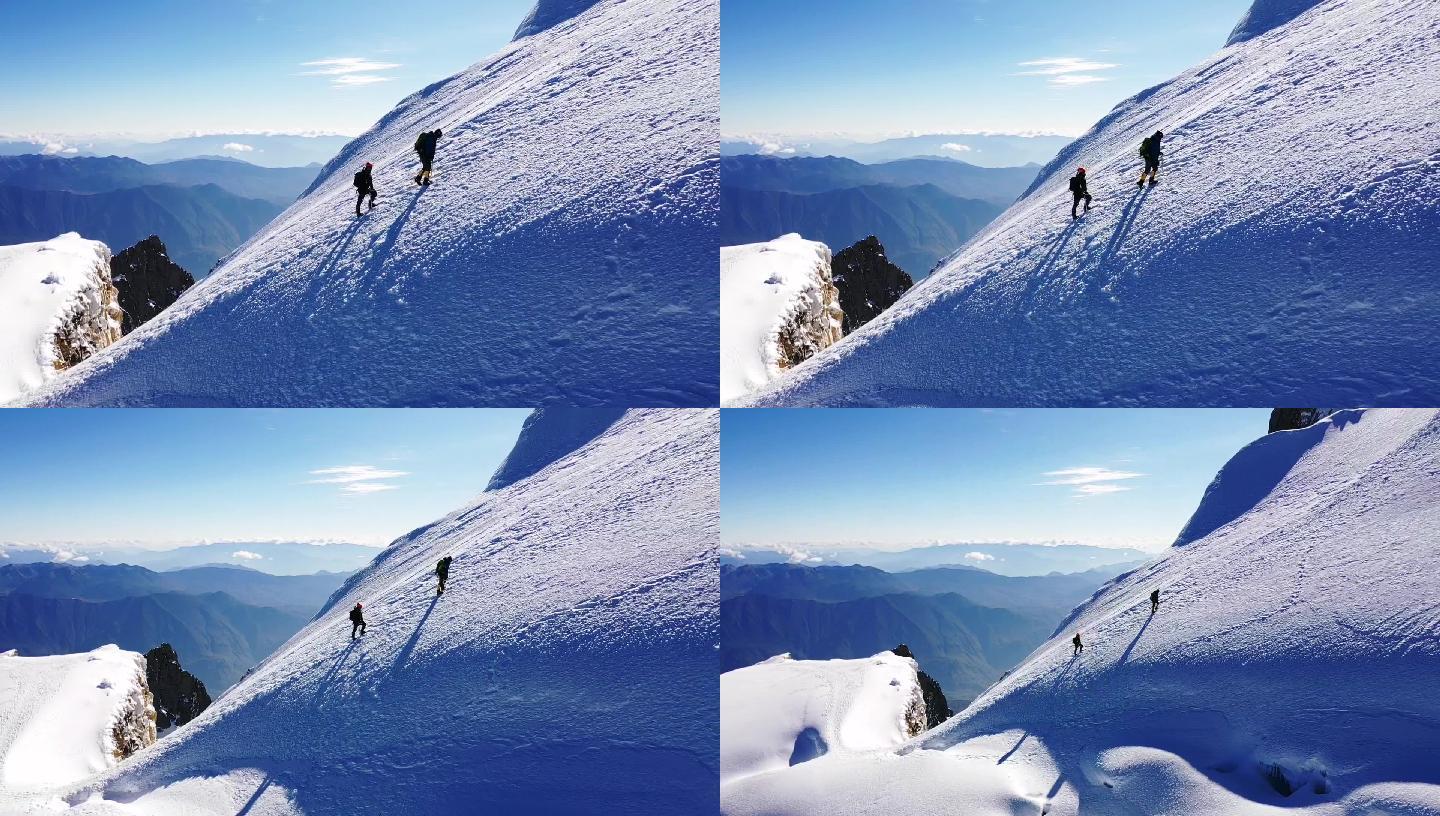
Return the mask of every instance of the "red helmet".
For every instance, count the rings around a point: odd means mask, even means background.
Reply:
[[[1077,172],[1080,174],[1084,174],[1087,170],[1082,166],[1083,167],[1079,167]]]
[[[373,166],[370,162],[366,162],[365,164],[365,168],[370,170]]]

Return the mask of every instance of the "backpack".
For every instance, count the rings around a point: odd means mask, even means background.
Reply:
[[[364,170],[358,172],[354,175],[353,186],[359,189],[364,189],[368,186],[363,178],[366,174]]]
[[[1145,157],[1150,156],[1153,136],[1148,136],[1142,141],[1139,152],[1140,156]]]

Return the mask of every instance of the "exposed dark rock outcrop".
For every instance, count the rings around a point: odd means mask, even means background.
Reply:
[[[848,335],[868,322],[895,303],[914,284],[911,276],[899,267],[889,261],[878,238],[872,235],[837,253],[832,260],[832,278],[840,293],[840,305],[844,314],[843,331]]]
[[[122,333],[127,334],[157,315],[171,304],[195,282],[193,276],[170,259],[165,246],[158,236],[153,235],[112,257],[111,264],[111,279],[119,291],[120,305],[124,313]]]
[[[1268,432],[1272,433],[1284,430],[1294,430],[1308,427],[1335,413],[1337,409],[1323,408],[1277,408],[1272,410],[1269,422]]]
[[[917,670],[918,677],[926,709],[927,729],[933,728],[953,716],[954,712],[950,709],[940,684],[925,672]],[[915,659],[907,645],[902,643],[892,650],[896,655]]]
[[[156,726],[162,731],[178,725],[183,725],[194,719],[210,705],[211,699],[203,682],[182,668],[177,653],[169,643],[163,643],[146,653],[146,674],[156,713]]]

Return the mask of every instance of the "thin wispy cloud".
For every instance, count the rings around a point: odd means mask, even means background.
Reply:
[[[402,67],[402,64],[382,62],[359,57],[343,57],[310,61],[301,64],[301,67],[313,69],[301,73],[302,76],[322,76],[331,78],[332,87],[355,87],[390,81],[394,78],[380,75],[383,72]]]
[[[341,492],[349,494],[366,494],[397,489],[399,487],[393,484],[373,482],[356,483],[348,484],[342,487]]]
[[[1142,477],[1142,473],[1099,467],[1074,467],[1042,473],[1048,479],[1038,484],[1046,486],[1067,486],[1072,488],[1072,496],[1085,497],[1110,494],[1130,490],[1130,487],[1114,483]]]
[[[352,495],[363,495],[390,490],[399,489],[392,481],[409,475],[407,471],[383,469],[368,465],[347,465],[309,471],[312,478],[307,482],[313,484],[331,484],[340,485],[341,494]]]
[[[1109,77],[1099,76],[1095,73],[1121,67],[1115,63],[1107,63],[1084,58],[1072,57],[1060,57],[1026,61],[1019,63],[1019,67],[1031,69],[1019,72],[1017,76],[1041,76],[1048,77],[1049,84],[1059,87],[1072,87],[1099,82],[1108,81]]]
[[[347,483],[398,478],[409,475],[407,471],[386,470],[367,465],[350,465],[309,471],[310,475],[324,478],[311,479],[311,483]]]
[[[388,77],[369,75],[346,75],[335,78],[331,84],[338,87],[355,86],[360,86],[392,81],[393,77]]]
[[[1130,490],[1128,486],[1117,485],[1113,484],[1087,484],[1074,487],[1074,493],[1081,496],[1088,496],[1101,495]]]

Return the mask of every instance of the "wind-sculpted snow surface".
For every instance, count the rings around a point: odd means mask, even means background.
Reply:
[[[1440,119],[1426,112],[1440,108],[1440,4],[1407,0],[1330,0],[1246,41],[1227,47],[1192,70],[1124,102],[1047,166],[1027,195],[881,316],[741,403],[759,405],[1432,405],[1439,402],[1440,279]],[[1139,143],[1158,128],[1167,134],[1159,185],[1137,189]],[[1066,179],[1080,164],[1088,168],[1095,209],[1071,223]],[[1260,13],[1286,4],[1260,2]]]
[[[87,653],[37,657],[0,655],[0,811],[5,810],[5,802],[25,790],[73,783],[112,766],[139,748],[156,741],[155,713],[146,681],[146,663],[140,654],[120,649],[112,643]]]
[[[1431,692],[1440,681],[1440,616],[1433,597],[1440,564],[1434,533],[1440,522],[1440,418],[1435,410],[1343,411],[1311,428],[1268,435],[1240,453],[1233,464],[1276,459],[1287,468],[1267,489],[1257,489],[1228,466],[1196,511],[1196,519],[1232,516],[1206,535],[1171,550],[1167,557],[1114,580],[1073,613],[1052,638],[957,717],[893,751],[811,763],[743,780],[723,791],[725,813],[812,814],[1047,813],[1053,816],[1130,816],[1134,814],[1306,814],[1440,814],[1440,700]],[[1079,631],[1087,648],[1075,656],[1069,638]],[[1160,611],[1151,616],[1148,595],[1161,590]],[[867,794],[885,790],[883,803]]]
[[[327,165],[305,195],[163,314],[32,398],[44,405],[322,405],[521,406],[552,405],[695,406],[716,404],[718,135],[718,4],[713,0],[605,0],[407,98]],[[431,187],[417,188],[413,144],[420,131],[442,129]],[[366,160],[374,163],[380,207],[357,219],[352,176]]]
[[[59,370],[87,355],[120,339],[122,315],[110,273],[110,250],[100,241],[87,240],[72,231],[47,241],[0,247],[0,402],[8,401],[55,378]]]
[[[117,770],[77,788],[58,790],[47,801],[71,802],[75,814],[515,814],[699,814],[715,812],[718,780],[716,678],[718,625],[718,411],[631,411],[597,438],[527,478],[482,495],[472,505],[400,538],[337,592],[316,619],[195,720]],[[454,558],[445,595],[435,595],[434,565],[445,554]],[[346,612],[363,602],[368,632],[352,642]]]
[[[915,661],[888,651],[866,658],[843,660],[794,660],[787,654],[721,674],[721,785],[752,775],[799,764],[834,752],[844,753],[896,747],[925,726],[924,704]]]

